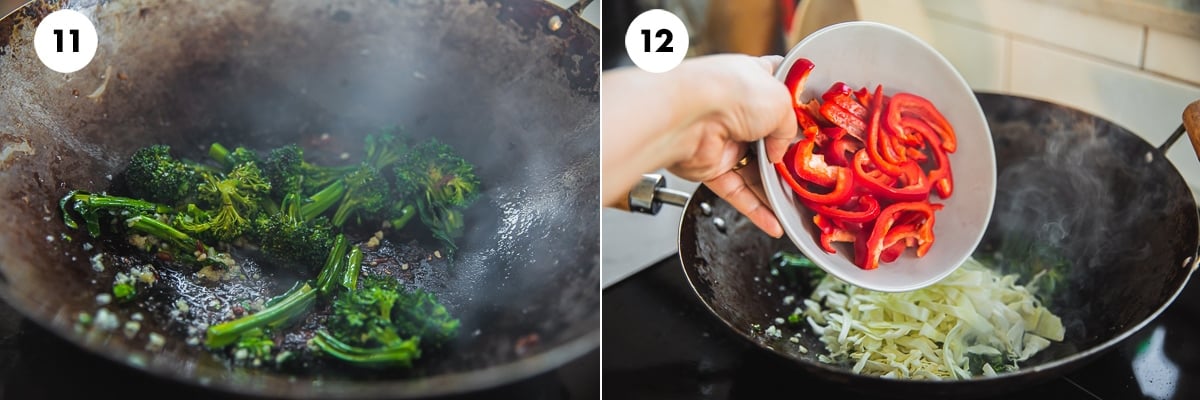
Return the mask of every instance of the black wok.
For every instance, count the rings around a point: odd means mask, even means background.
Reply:
[[[33,2],[0,20],[0,179],[0,296],[30,319],[86,349],[157,375],[232,391],[275,396],[410,397],[454,393],[495,386],[551,369],[599,346],[598,169],[599,46],[597,29],[570,11],[535,0],[424,1],[420,0],[309,2],[277,1],[169,2],[119,1]],[[436,293],[463,322],[458,341],[421,359],[413,370],[366,373],[340,371],[335,366],[285,374],[228,366],[198,346],[189,346],[155,302],[169,304],[174,288],[167,282],[133,338],[74,327],[77,313],[97,311],[95,296],[110,287],[115,267],[96,273],[89,266],[86,234],[64,228],[54,203],[70,189],[105,191],[135,148],[165,143],[184,156],[201,159],[208,142],[262,149],[298,142],[328,162],[337,162],[340,153],[359,154],[363,135],[397,124],[413,137],[439,137],[477,166],[486,193],[466,214],[467,232],[453,261],[429,256],[434,246],[407,247],[412,237],[389,238],[413,258],[427,260],[400,277]],[[66,75],[49,71],[37,60],[31,44],[35,26],[46,14],[64,6],[91,16],[101,37],[96,57],[86,69]],[[163,332],[168,339],[163,351],[145,351],[148,332]],[[124,323],[136,307],[109,306]],[[263,289],[278,294],[286,283],[265,281]]]
[[[812,290],[806,278],[793,281],[769,274],[771,256],[779,250],[797,251],[788,239],[775,240],[762,233],[734,209],[702,186],[689,200],[681,223],[679,249],[685,274],[703,303],[734,331],[763,348],[794,361],[805,370],[851,389],[877,394],[914,396],[943,395],[959,397],[997,394],[1054,378],[1082,365],[1134,333],[1170,305],[1196,267],[1198,240],[1197,208],[1190,189],[1163,152],[1128,131],[1105,120],[1074,109],[1040,101],[1004,95],[982,94],[977,96],[990,126],[997,155],[998,190],[991,224],[975,256],[984,257],[1003,247],[1006,240],[1029,240],[1046,245],[1070,262],[1066,290],[1057,290],[1052,297],[1051,309],[1063,318],[1067,337],[1021,365],[1021,370],[993,377],[956,381],[901,381],[851,374],[849,367],[821,363],[816,359],[825,347],[806,326],[800,342],[811,351],[802,355],[798,346],[751,331],[751,324],[770,325],[775,317],[789,315],[794,306],[783,306],[781,299],[788,294],[807,299]],[[713,223],[719,217],[725,224]]]

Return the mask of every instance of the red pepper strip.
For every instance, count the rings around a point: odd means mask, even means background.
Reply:
[[[922,97],[908,93],[897,93],[891,100],[887,110],[886,124],[895,132],[902,132],[901,117],[907,115],[915,116],[926,122],[940,137],[943,149],[953,153],[956,149],[956,137],[953,129],[943,115],[937,110],[935,106],[926,99]]]
[[[871,94],[867,87],[865,86],[854,92],[854,94],[861,104],[865,107],[870,107],[872,101]]]
[[[946,164],[945,176],[940,179],[933,181],[934,188],[939,196],[944,199],[951,197],[953,190],[953,182],[952,173],[948,164]]]
[[[881,145],[886,143],[886,138],[882,137],[883,133],[880,127],[883,108],[881,105],[883,97],[882,94],[882,86],[878,85],[872,97],[872,116],[869,121],[865,144],[871,162],[873,162],[878,169],[891,176],[899,176],[903,171],[899,166],[897,161],[891,161],[881,154]]]
[[[880,257],[880,261],[887,263],[894,262],[906,250],[908,246],[902,241],[893,244],[884,249]]]
[[[806,130],[806,134],[812,134],[793,145],[794,152],[792,160],[792,168],[798,177],[809,182],[828,187],[836,184],[839,167],[827,164],[823,155],[813,153],[817,139],[816,128],[810,130]]]
[[[889,133],[884,135],[886,139],[883,156],[890,157],[898,164],[902,163],[908,160],[906,149],[911,148],[904,143],[902,139]]]
[[[817,122],[809,114],[806,108],[794,108],[794,113],[796,117],[797,122],[799,126],[802,130],[807,129],[811,127],[818,127]]]
[[[890,176],[875,168],[867,160],[863,167],[866,176],[877,183],[891,187],[895,185],[898,180],[896,177]],[[851,163],[850,167],[853,168],[855,162],[854,158],[861,150],[865,149],[861,149],[851,156],[850,164]]]
[[[861,186],[877,196],[879,200],[896,201],[919,201],[928,199],[930,187],[930,181],[924,178],[923,173],[917,164],[910,161],[901,169],[909,170],[905,173],[897,174],[912,177],[915,172],[916,176],[916,182],[909,182],[906,186],[899,188],[894,187],[888,182],[874,176],[866,171],[865,165],[870,161],[865,148],[856,153],[852,163],[854,174]]]
[[[953,180],[950,162],[947,155],[941,146],[940,139],[930,130],[919,131],[925,140],[929,142],[930,151],[933,155],[938,165],[935,169],[931,170],[928,175],[928,181],[932,183],[933,187],[939,196],[944,199],[949,198],[953,192]]]
[[[825,148],[825,159],[828,164],[846,167],[850,167],[851,158],[855,152],[862,148],[862,144],[852,137],[841,137]]]
[[[821,103],[818,99],[814,98],[803,104],[802,108],[808,110],[808,115],[822,127],[832,126],[833,124],[828,121],[825,117],[820,114]]]
[[[801,202],[819,215],[823,215],[836,221],[865,223],[872,221],[879,215],[880,207],[878,201],[869,195],[858,196],[858,201],[855,207],[851,207],[847,209],[840,207],[814,203],[802,200]],[[854,203],[853,199],[850,203]]]
[[[885,243],[888,233],[892,231],[897,218],[906,212],[916,212],[926,215],[926,224],[932,224],[934,211],[928,202],[917,201],[897,203],[891,205],[882,210],[867,240],[864,257],[858,265],[862,269],[870,270],[878,268],[880,259],[886,247]],[[928,241],[932,243],[932,238]]]
[[[813,219],[814,223],[824,231],[828,231],[833,228],[842,229],[852,232],[857,232],[863,229],[864,223],[849,222],[814,213]]]
[[[924,162],[928,160],[928,156],[919,150],[915,148],[910,147],[906,147],[904,150],[907,158],[913,161],[920,163]]]
[[[832,232],[832,230],[836,228],[835,223],[828,217],[824,216],[820,214],[814,214],[813,218],[813,222],[818,228],[822,233]]]
[[[917,254],[919,258],[925,255],[932,243],[931,230],[929,233],[923,226],[919,227],[911,224],[897,224],[887,233],[883,244],[889,248],[899,246],[903,249],[909,247],[917,247]],[[892,262],[882,257],[883,261]]]
[[[831,102],[826,102],[820,106],[820,114],[833,124],[844,129],[850,135],[862,139],[864,131],[867,127],[865,122],[835,103]]]
[[[909,116],[902,116],[899,125],[902,130],[900,136],[906,145],[915,147],[919,147],[923,146],[923,133],[927,132],[932,133],[934,132],[933,128],[927,123],[921,119]],[[892,127],[888,126],[888,130],[892,132]]]
[[[832,102],[834,98],[844,95],[849,95],[853,94],[853,89],[843,82],[839,81],[832,84],[828,90],[822,94],[821,98],[828,102]]]
[[[819,133],[818,145],[821,146],[827,145],[846,136],[845,130],[839,127],[819,128],[820,135]]]
[[[820,236],[820,247],[828,253],[833,254],[837,253],[836,248],[834,248],[833,243],[838,242],[853,243],[856,239],[856,235],[847,230],[835,227],[829,232],[822,232]]]
[[[821,96],[825,101],[835,103],[861,120],[866,120],[869,116],[869,110],[862,104],[857,101],[854,97],[853,89],[843,82],[836,82]]]
[[[774,165],[777,171],[800,198],[817,203],[830,205],[837,204],[841,204],[848,200],[850,196],[854,191],[854,174],[847,168],[837,168],[837,176],[836,185],[831,192],[824,194],[815,193],[807,189],[806,185],[802,185],[792,177],[792,173],[784,163],[775,163]]]
[[[805,104],[800,98],[803,93],[804,87],[809,75],[816,65],[809,60],[804,58],[800,58],[791,66],[785,79],[785,85],[789,90],[792,96],[793,108],[803,108]]]

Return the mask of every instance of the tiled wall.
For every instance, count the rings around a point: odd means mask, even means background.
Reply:
[[[1179,125],[1182,111],[1186,105],[1200,98],[1200,38],[1188,37],[1035,0],[856,0],[855,4],[860,18],[894,25],[909,31],[927,41],[949,59],[976,90],[1014,94],[1043,99],[1075,107],[1115,122],[1158,146]],[[1167,154],[1200,197],[1200,162],[1185,139],[1178,142]]]

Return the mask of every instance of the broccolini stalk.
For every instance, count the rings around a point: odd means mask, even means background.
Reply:
[[[190,252],[195,251],[205,253],[207,248],[203,243],[180,231],[171,226],[164,223],[155,218],[142,215],[137,215],[126,220],[126,224],[129,228],[155,237],[169,244],[173,250],[178,252],[182,255],[189,255]]]
[[[227,170],[231,170],[241,164],[249,162],[257,164],[258,160],[257,154],[253,151],[242,147],[238,147],[231,151],[219,143],[214,142],[210,145],[209,154],[210,158],[218,162]]]
[[[208,327],[205,344],[210,349],[222,348],[238,341],[241,335],[250,331],[270,326],[281,326],[294,318],[306,313],[316,299],[317,291],[306,283],[297,287],[294,287],[281,298],[260,311],[237,319]]]
[[[345,193],[331,220],[334,226],[342,226],[351,215],[358,213],[372,215],[379,213],[384,207],[388,200],[388,182],[378,174],[378,170],[368,166],[364,166],[342,178],[346,188]]]
[[[417,212],[416,208],[410,204],[403,204],[397,203],[397,207],[395,207],[398,211],[391,213],[394,217],[388,220],[388,222],[392,229],[400,229],[407,225],[407,224]]]
[[[328,355],[355,365],[367,367],[389,367],[394,366],[411,367],[412,361],[420,356],[419,338],[415,336],[406,340],[399,341],[390,346],[377,348],[366,348],[350,345],[339,340],[326,331],[319,331],[311,342]]]
[[[300,208],[300,214],[303,219],[307,220],[315,218],[336,204],[342,198],[346,191],[346,186],[344,180],[338,179],[318,192],[312,195]]]
[[[213,349],[227,346],[238,341],[241,335],[255,329],[267,327],[279,327],[308,312],[319,294],[324,295],[330,292],[338,282],[342,282],[350,278],[343,277],[345,265],[354,257],[346,257],[347,242],[343,235],[339,234],[326,262],[319,275],[315,289],[307,282],[297,282],[295,286],[283,295],[266,302],[264,310],[213,326],[207,330],[206,346]],[[356,262],[361,262],[361,252],[358,252]]]
[[[326,294],[330,293],[336,284],[341,282],[345,267],[346,262],[345,258],[348,248],[348,243],[343,234],[339,234],[335,237],[333,247],[328,256],[324,267],[318,275],[316,285],[321,294]]]
[[[351,249],[347,259],[346,269],[341,283],[349,291],[357,290],[358,282],[358,278],[360,274],[362,261],[364,256],[362,250],[357,246],[351,247]]]
[[[140,215],[144,214],[167,213],[171,211],[170,207],[137,199],[99,194],[76,190],[70,192],[61,199],[59,203],[60,210],[62,211],[64,224],[70,228],[75,229],[79,227],[76,216],[82,218],[86,225],[89,234],[93,237],[100,237],[100,218],[105,215],[128,216],[132,214]]]

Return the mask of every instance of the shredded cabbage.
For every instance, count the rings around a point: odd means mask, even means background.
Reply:
[[[827,276],[819,282],[810,300],[803,301],[802,315],[827,348],[828,356],[818,357],[822,362],[851,365],[853,372],[894,378],[925,379],[969,378],[976,375],[990,376],[1003,371],[1017,370],[1017,362],[1025,361],[1050,345],[1051,341],[1062,341],[1065,333],[1061,319],[1045,308],[1029,289],[1036,286],[1042,274],[1033,277],[1026,286],[1018,285],[1016,275],[1000,276],[973,259],[969,259],[945,280],[920,290],[902,293],[885,293],[866,290]]]

